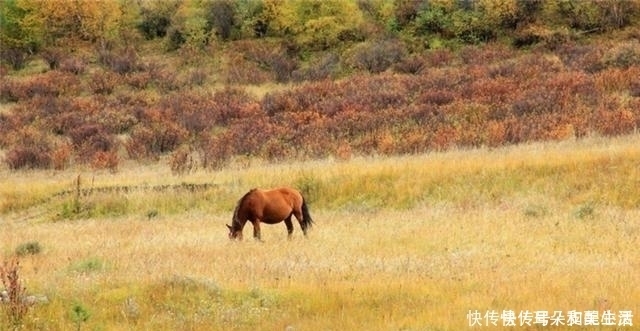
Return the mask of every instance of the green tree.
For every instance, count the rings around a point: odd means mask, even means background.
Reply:
[[[265,0],[262,18],[268,26],[269,35],[292,38],[296,43],[306,49],[315,50],[323,50],[336,46],[345,41],[351,41],[359,39],[358,30],[363,21],[362,12],[355,1],[329,0],[325,1],[319,0],[293,0],[289,1],[275,0]]]
[[[7,62],[15,69],[23,68],[26,57],[37,50],[41,42],[37,25],[31,25],[26,19],[30,14],[30,9],[23,6],[18,0],[3,0],[0,10],[0,59]]]
[[[206,18],[207,24],[206,30],[215,33],[218,37],[224,41],[231,39],[232,32],[236,26],[236,6],[232,0],[212,0],[206,7]]]
[[[200,0],[184,0],[178,7],[171,20],[171,25],[167,33],[167,46],[169,50],[175,50],[179,48],[188,48],[189,50],[196,51],[202,50],[207,44],[209,40],[209,34],[207,28],[207,21],[205,15],[205,4]]]
[[[145,39],[150,40],[156,38],[162,38],[166,36],[171,24],[171,19],[180,4],[179,0],[170,0],[160,1],[148,0],[141,2],[140,8],[140,18],[137,24],[137,27],[141,32]]]

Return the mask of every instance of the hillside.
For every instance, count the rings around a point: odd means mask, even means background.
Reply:
[[[37,9],[22,1],[7,1],[2,9],[2,82],[0,86],[0,146],[4,167],[62,169],[77,166],[116,170],[127,159],[146,163],[160,160],[178,173],[200,168],[218,169],[234,159],[249,157],[275,161],[330,157],[345,159],[360,155],[391,155],[420,153],[457,147],[498,146],[543,140],[558,140],[595,134],[609,136],[634,132],[640,122],[640,29],[636,24],[640,6],[637,1],[619,2],[546,1],[540,2],[497,1],[457,2],[445,0],[428,4],[410,1],[293,1],[280,3],[259,0],[244,2],[219,1],[117,2],[68,2],[44,1]]]

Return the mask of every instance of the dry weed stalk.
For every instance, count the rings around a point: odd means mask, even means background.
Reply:
[[[0,296],[0,301],[2,309],[6,312],[10,322],[14,325],[19,325],[28,311],[30,305],[24,300],[26,292],[26,287],[23,286],[19,274],[19,261],[17,257],[12,258],[4,261],[0,267],[0,279],[4,288]]]

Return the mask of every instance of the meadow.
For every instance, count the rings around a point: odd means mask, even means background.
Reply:
[[[49,302],[32,305],[19,323],[12,323],[7,314],[0,314],[0,330],[427,330],[504,329],[502,317],[492,327],[492,312],[562,312],[565,319],[570,311],[597,313],[600,318],[611,310],[617,325],[620,312],[633,312],[632,326],[542,326],[543,319],[509,328],[521,330],[634,330],[640,323],[639,209],[640,153],[637,134],[606,138],[594,136],[561,141],[531,143],[493,148],[486,147],[401,156],[372,156],[277,163],[255,159],[236,159],[218,171],[200,169],[177,176],[160,164],[123,163],[118,172],[79,167],[63,170],[0,170],[0,253],[5,262],[18,255],[20,279],[29,295],[44,295]],[[289,185],[300,188],[307,198],[315,224],[305,240],[297,224],[292,240],[288,241],[284,224],[262,227],[264,241],[229,242],[226,227],[237,199],[250,188]],[[479,325],[471,326],[470,313],[480,313]]]

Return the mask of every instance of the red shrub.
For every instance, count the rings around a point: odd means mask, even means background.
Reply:
[[[91,163],[92,168],[97,169],[108,169],[113,172],[117,172],[119,162],[119,158],[116,151],[99,151],[94,154],[92,158]]]
[[[33,168],[49,168],[51,162],[51,158],[48,153],[49,151],[41,147],[33,146],[18,146],[10,149],[5,157],[5,161],[10,169]]]
[[[10,169],[33,168],[41,168],[45,169],[50,167],[52,162],[51,157],[52,145],[51,138],[32,128],[28,128],[18,132],[12,145],[5,157],[5,161]]]
[[[59,170],[63,170],[67,168],[70,164],[72,152],[72,147],[69,143],[60,144],[53,149],[50,154],[51,156],[51,162],[54,169]]]
[[[86,64],[84,60],[76,57],[69,57],[62,59],[59,65],[59,71],[70,73],[75,75],[79,75],[83,74],[86,70]]]
[[[69,132],[69,135],[76,150],[76,155],[81,162],[92,162],[98,153],[107,153],[117,150],[117,144],[114,136],[105,130],[104,126],[97,124],[84,124],[77,128],[76,128]]]
[[[206,168],[217,169],[222,168],[234,153],[232,147],[229,143],[228,139],[225,134],[216,136],[208,134],[201,135],[197,144],[197,149],[201,160],[202,166]]]
[[[135,72],[129,74],[125,76],[125,80],[128,85],[135,88],[135,89],[142,90],[146,89],[150,84],[152,77],[150,73],[146,72]]]
[[[636,127],[636,114],[627,109],[623,109],[609,110],[601,109],[594,114],[595,117],[594,121],[596,125],[595,130],[601,134],[606,135],[617,135],[631,133]]]
[[[114,90],[120,83],[118,75],[112,72],[106,71],[98,71],[91,75],[89,82],[89,86],[92,92],[98,94],[111,94]]]
[[[188,134],[186,130],[172,122],[161,120],[144,125],[139,124],[134,127],[131,133],[130,137],[125,146],[130,157],[134,159],[156,159],[163,154],[172,151],[184,142]]]

